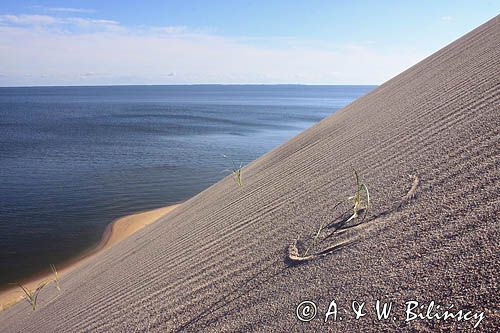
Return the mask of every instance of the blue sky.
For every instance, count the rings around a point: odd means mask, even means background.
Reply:
[[[318,84],[380,84],[469,31],[500,13],[500,1],[477,0],[473,1],[215,1],[3,1],[0,5],[0,85],[66,85],[220,83],[295,83]]]

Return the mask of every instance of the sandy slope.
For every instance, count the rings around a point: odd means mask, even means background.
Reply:
[[[500,118],[500,17],[496,17],[288,142],[253,162],[243,170],[244,186],[240,189],[229,176],[183,204],[160,222],[150,225],[66,276],[63,281],[64,291],[59,297],[52,289],[41,294],[41,309],[31,314],[26,304],[18,304],[0,314],[0,332],[85,332],[184,331],[195,332],[226,331],[284,332],[351,331],[452,331],[471,328],[475,321],[404,321],[404,301],[454,303],[454,309],[484,311],[485,317],[478,329],[492,332],[500,326],[499,260]],[[298,237],[307,242],[320,223],[334,221],[340,211],[333,206],[354,192],[351,166],[357,169],[371,190],[373,208],[366,223],[335,234],[323,244],[332,246],[346,240],[353,241],[323,258],[299,266],[289,266],[285,258],[288,245]],[[295,319],[295,307],[303,300],[315,300],[321,315],[307,324]],[[376,299],[394,302],[393,320],[376,321],[372,307]],[[322,318],[332,298],[337,300],[342,320],[325,324]],[[352,300],[365,301],[368,315],[355,321],[350,306]],[[414,197],[399,208],[398,204],[410,189],[413,181],[408,175],[417,175],[420,180]]]

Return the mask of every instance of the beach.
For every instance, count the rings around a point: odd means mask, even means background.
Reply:
[[[499,246],[500,140],[500,75],[500,16],[496,16],[291,139],[236,170],[241,177],[241,184],[230,174],[170,211],[152,214],[157,220],[95,255],[65,274],[61,280],[62,292],[50,287],[41,291],[36,312],[25,302],[19,302],[0,313],[0,332],[390,332],[452,332],[471,331],[498,332],[500,327],[499,294],[500,250]],[[125,220],[123,229],[132,231],[131,220]],[[383,316],[384,303],[388,312]]]
[[[91,249],[81,256],[64,264],[57,270],[60,277],[61,278],[87,261],[92,259],[100,253],[109,249],[116,244],[125,239],[146,226],[153,223],[170,212],[180,205],[176,204],[160,208],[137,213],[119,218],[110,224],[103,235],[101,241],[96,247]],[[24,294],[18,286],[13,286],[12,288],[0,291],[0,311],[5,309],[22,300],[23,300]],[[33,291],[37,286],[46,281],[53,281],[54,275],[50,273],[24,280],[22,284]]]

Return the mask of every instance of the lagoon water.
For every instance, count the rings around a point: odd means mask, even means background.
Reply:
[[[223,154],[246,164],[374,88],[370,86],[302,86],[298,85],[254,86],[195,85],[191,86],[141,86],[0,88],[0,287],[45,269],[52,263],[58,264],[75,256],[98,243],[107,225],[118,217],[139,211],[155,208],[184,200],[198,193],[226,175],[223,171],[231,166]]]

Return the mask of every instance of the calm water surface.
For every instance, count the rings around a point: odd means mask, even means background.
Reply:
[[[50,263],[60,263],[97,244],[106,226],[117,217],[182,201],[201,191],[223,177],[228,165],[222,153],[246,164],[374,88],[370,86],[209,86],[136,86],[78,87],[0,88],[0,287],[47,268]]]

